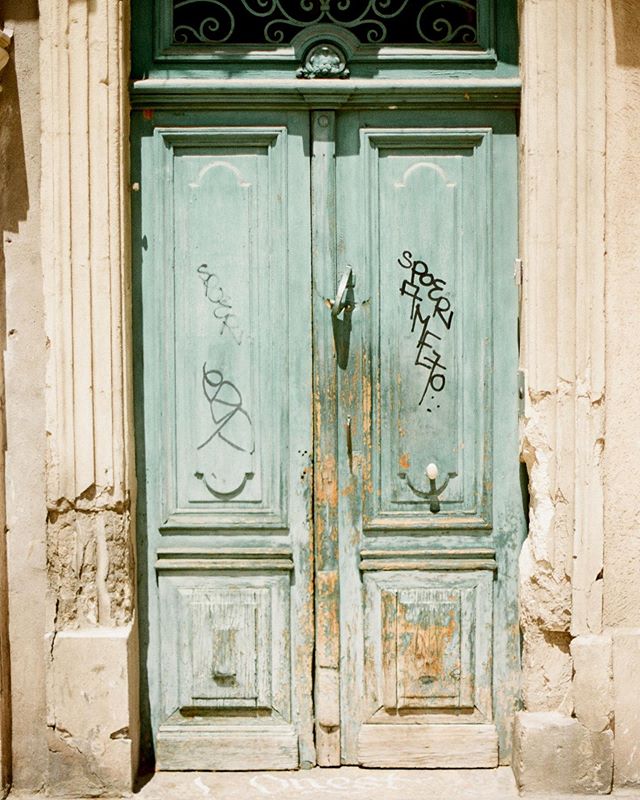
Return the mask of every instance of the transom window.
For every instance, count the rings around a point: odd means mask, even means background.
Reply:
[[[411,45],[456,47],[477,46],[479,42],[478,0],[173,0],[172,32],[174,45],[224,45],[267,46],[290,45],[297,34],[312,26],[331,25],[349,31],[362,45]]]

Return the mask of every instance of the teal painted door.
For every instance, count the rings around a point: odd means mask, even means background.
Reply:
[[[509,730],[517,692],[518,658],[515,563],[524,524],[518,479],[516,289],[514,285],[516,153],[511,114],[380,111],[252,112],[164,113],[138,120],[140,185],[137,314],[142,335],[138,359],[141,586],[149,632],[143,655],[157,765],[162,769],[288,769],[303,764],[387,766],[492,766],[509,757]]]
[[[339,572],[341,758],[368,766],[494,766],[507,759],[518,676],[518,625],[515,582],[518,546],[524,530],[524,513],[519,484],[517,420],[517,293],[513,269],[516,252],[516,140],[505,118],[399,111],[344,112],[336,118],[336,263],[354,266],[353,312],[346,311],[339,334],[346,357],[336,370],[337,426],[338,537],[336,555]]]
[[[180,116],[141,121],[141,281],[138,306],[143,328],[143,350],[138,360],[144,404],[144,530],[149,639],[144,655],[157,766],[162,769],[292,768],[314,758],[312,731],[313,562],[309,557],[312,533],[311,460],[312,456],[310,286],[309,135],[307,114],[247,114],[191,116],[188,127]]]

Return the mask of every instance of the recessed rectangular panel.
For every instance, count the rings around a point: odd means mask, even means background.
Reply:
[[[398,708],[416,708],[440,702],[459,707],[459,689],[461,669],[461,640],[464,634],[460,625],[460,592],[428,589],[401,590],[397,595],[397,658]]]
[[[267,260],[268,247],[264,221],[259,218],[259,201],[265,202],[267,149],[213,147],[176,150],[174,170],[176,250],[174,272],[175,326],[177,506],[260,503],[264,500],[263,477],[259,456],[264,454],[264,442],[256,443],[256,433],[263,410],[259,403],[260,366],[260,339],[255,336],[255,324],[266,309],[254,306],[262,300],[268,307],[268,295],[259,292],[260,260]]]
[[[395,717],[399,723],[413,715],[413,721],[428,722],[429,711],[441,722],[443,712],[448,712],[453,719],[462,712],[469,722],[491,719],[490,690],[491,686],[492,574],[488,570],[465,573],[392,571],[383,573],[367,573],[364,577],[365,599],[365,679],[371,722],[383,722]]]
[[[270,628],[270,599],[268,589],[235,589],[191,594],[188,601],[191,618],[190,634],[192,645],[190,705],[198,706],[210,704],[215,700],[243,700],[257,707],[268,707],[270,696],[269,676],[271,657],[269,646]]]
[[[173,715],[186,725],[194,715],[214,716],[222,720],[232,712],[237,722],[253,720],[259,711],[260,717],[287,721],[290,717],[290,692],[291,688],[289,608],[289,578],[287,574],[258,575],[241,573],[232,576],[213,572],[199,574],[159,573],[161,611],[165,624],[161,638],[162,653],[164,720]]]
[[[285,129],[215,129],[167,134],[171,202],[167,207],[169,230],[173,232],[173,246],[165,251],[166,329],[163,333],[166,363],[166,429],[172,433],[167,445],[167,526],[185,525],[199,518],[230,525],[266,525],[287,527],[286,460],[279,457],[287,448],[288,392],[279,389],[288,385],[287,362],[280,355],[287,352],[290,310],[282,304],[282,289],[287,285],[288,263],[285,238],[278,233],[285,225],[287,196],[284,163],[287,133]]]
[[[489,522],[489,488],[484,478],[491,470],[487,433],[490,428],[488,359],[491,330],[487,307],[490,290],[490,255],[486,221],[490,177],[486,142],[489,132],[434,131],[423,133],[407,130],[400,132],[363,131],[362,142],[367,154],[367,179],[371,196],[368,241],[372,274],[372,384],[380,389],[372,395],[372,483],[366,528],[425,527],[448,525],[485,527]],[[439,473],[433,485],[425,473],[429,463],[435,464]],[[433,515],[431,490],[438,489],[440,509]]]

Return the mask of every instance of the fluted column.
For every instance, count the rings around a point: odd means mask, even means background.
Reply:
[[[522,451],[529,475],[530,507],[529,533],[520,558],[521,624],[524,638],[522,687],[525,710],[516,727],[515,768],[523,789],[601,792],[611,787],[613,748],[610,686],[611,638],[603,632],[605,355],[605,185],[607,0],[521,0],[521,57],[523,80],[521,135],[521,247],[524,268],[522,338],[522,366],[526,375],[525,411],[522,428]],[[555,764],[562,749],[578,754],[571,764]]]
[[[522,364],[528,377],[522,451],[529,470],[531,507],[529,537],[523,550],[521,583],[525,638],[525,693],[532,704],[571,712],[568,642],[572,636],[602,631],[603,495],[602,457],[604,424],[605,284],[605,0],[525,0],[522,7],[523,74],[521,232],[524,279]],[[545,664],[557,674],[547,675]]]
[[[134,570],[131,503],[132,463],[129,340],[129,296],[127,147],[128,5],[124,0],[95,0],[91,3],[62,0],[40,0],[42,108],[42,259],[45,283],[48,348],[47,403],[48,458],[47,469],[47,559],[49,583],[48,714],[51,784],[60,792],[90,792],[128,789],[135,761],[137,720],[134,707],[136,658],[133,632]]]

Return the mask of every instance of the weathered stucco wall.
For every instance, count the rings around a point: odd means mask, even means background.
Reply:
[[[637,688],[640,671],[640,493],[637,465],[640,436],[640,339],[637,334],[640,308],[640,156],[640,5],[635,0],[609,0],[607,62],[607,269],[606,315],[607,319],[607,391],[605,469],[605,561],[604,624],[613,630],[613,663],[615,729],[614,780],[617,785],[640,786],[640,693]]]
[[[38,64],[39,28],[37,0],[5,0],[2,9],[5,26],[15,29],[9,62],[0,77],[3,89],[0,99],[0,218],[3,235],[4,277],[3,339],[6,400],[6,465],[7,535],[11,674],[13,778],[15,788],[36,789],[43,786],[46,778],[45,678],[43,644],[46,620],[44,602],[46,592],[44,467],[46,438],[44,397],[46,346],[44,327],[44,299],[40,247],[40,93]]]
[[[521,557],[521,601],[524,642],[524,700],[529,710],[573,713],[570,644],[572,637],[602,631],[603,536],[602,459],[604,416],[604,185],[605,165],[604,0],[526,0],[521,8],[523,89],[521,187],[522,217],[521,244],[525,268],[522,363],[527,375],[527,398],[523,428],[523,457],[529,470],[531,509],[529,536]]]
[[[640,145],[640,5],[634,0],[611,0],[607,57],[607,299],[607,410],[605,464],[606,535],[605,556],[605,625],[640,627],[640,488],[638,480],[638,468],[640,432],[640,338],[637,333],[640,311]]]
[[[521,602],[524,645],[523,696],[526,711],[517,717],[515,770],[523,789],[607,793],[612,786],[640,785],[640,700],[632,678],[640,672],[640,497],[633,463],[640,434],[640,344],[637,337],[640,284],[638,227],[640,168],[637,156],[640,139],[640,62],[637,45],[640,35],[640,5],[634,0],[525,0],[522,4],[522,55],[524,86],[522,138],[522,241],[526,275],[523,363],[529,380],[523,434],[523,457],[529,470],[531,501],[530,534],[521,556]]]

